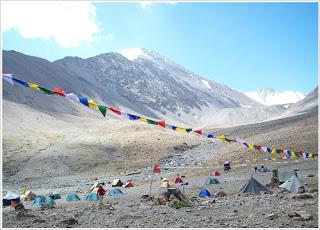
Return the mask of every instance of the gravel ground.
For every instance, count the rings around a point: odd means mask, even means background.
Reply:
[[[185,194],[189,199],[196,197],[200,189],[205,187],[212,193],[222,190],[227,193],[226,197],[197,198],[192,200],[192,207],[177,209],[164,205],[155,205],[154,202],[141,200],[141,195],[149,193],[149,183],[144,179],[134,178],[135,188],[126,189],[122,188],[125,194],[122,198],[116,198],[106,197],[106,203],[112,203],[115,210],[110,210],[107,205],[100,207],[94,202],[81,201],[73,203],[65,201],[66,194],[63,195],[61,200],[57,200],[57,204],[54,209],[41,210],[37,208],[31,208],[32,201],[24,202],[25,207],[30,210],[23,215],[9,207],[3,209],[3,227],[58,227],[89,227],[157,227],[161,228],[168,227],[215,227],[219,228],[250,227],[282,227],[289,228],[318,227],[318,192],[311,193],[312,198],[304,199],[291,199],[295,195],[274,188],[271,194],[243,196],[236,195],[239,190],[252,175],[263,184],[269,183],[271,177],[271,173],[254,173],[239,167],[228,173],[224,173],[218,178],[221,183],[216,185],[203,185],[207,175],[194,173],[192,177],[186,177],[189,184],[185,189]],[[318,173],[317,175],[318,160],[311,160],[289,161],[274,164],[279,170],[288,171],[299,168],[299,177],[310,184],[309,188],[317,188]],[[69,187],[60,188],[65,192],[78,190],[82,201],[87,193],[90,183],[80,179],[76,187],[71,184],[71,178],[64,178],[65,182],[70,182]],[[295,211],[305,211],[314,217],[310,220],[293,220],[287,215]],[[34,190],[36,193],[45,195],[52,191],[52,180]],[[159,178],[154,178],[152,189],[153,196],[161,192]],[[173,179],[176,172],[167,172],[163,175]],[[315,177],[307,177],[311,172]],[[187,176],[188,171],[184,171]],[[210,173],[207,169],[206,174]]]

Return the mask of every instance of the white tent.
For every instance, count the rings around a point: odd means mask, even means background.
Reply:
[[[296,175],[291,176],[290,178],[278,187],[283,188],[291,192],[293,192],[298,193],[302,191],[306,191],[307,190],[307,186],[305,186],[305,183],[299,179]]]
[[[121,187],[123,184],[121,180],[119,179],[114,179],[112,185],[112,187]]]
[[[12,200],[20,198],[20,196],[11,192],[10,190],[3,198],[3,199],[8,200]]]

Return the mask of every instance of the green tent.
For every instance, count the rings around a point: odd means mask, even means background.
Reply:
[[[212,177],[208,177],[210,178],[207,178],[206,182],[204,183],[209,185],[212,184],[219,184],[220,183],[218,179]]]
[[[256,180],[252,177],[250,179],[243,187],[239,192],[240,193],[245,193],[260,194],[260,192],[269,192],[269,190],[263,185]]]

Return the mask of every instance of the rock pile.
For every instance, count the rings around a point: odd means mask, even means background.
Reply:
[[[168,189],[168,190],[159,194],[155,197],[155,204],[158,205],[168,205],[171,207],[177,208],[178,209],[184,207],[190,207],[191,205],[191,204],[187,197],[183,195],[179,189]]]

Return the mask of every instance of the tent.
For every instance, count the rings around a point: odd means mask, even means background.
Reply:
[[[54,200],[59,199],[61,199],[61,195],[58,193],[52,193],[49,197]]]
[[[170,182],[170,180],[166,178],[164,178],[160,181],[163,183],[164,182]]]
[[[296,174],[295,173],[294,171],[288,171],[290,172],[286,171],[279,171],[278,174],[278,179],[280,183],[283,183]]]
[[[86,196],[86,200],[89,201],[98,201],[99,199],[98,195],[95,193],[90,193]]]
[[[21,198],[25,200],[26,201],[31,201],[35,199],[36,198],[36,194],[32,192],[29,190],[27,191],[23,194],[21,194]]]
[[[92,193],[99,194],[97,193],[99,188],[93,188],[95,189],[91,190],[91,194]]]
[[[76,193],[72,192],[71,194],[70,192],[66,198],[66,200],[70,202],[73,201],[79,201],[80,199],[78,195]]]
[[[3,198],[3,206],[10,206],[12,202],[13,203],[20,203],[20,196],[11,192],[10,190]]]
[[[161,184],[161,188],[169,188],[170,186],[169,182],[162,182]]]
[[[108,194],[111,196],[120,196],[124,195],[122,191],[119,189],[113,189],[109,190]]]
[[[32,208],[33,207],[37,207],[41,205],[46,203],[46,199],[45,197],[41,195],[37,195],[34,201],[33,202]]]
[[[96,188],[99,188],[100,186],[104,186],[104,182],[102,183],[94,183],[94,185],[90,188],[90,192],[91,191]]]
[[[283,188],[291,192],[299,193],[300,192],[305,192],[307,189],[304,182],[299,179],[296,175],[294,175],[278,187]]]
[[[261,191],[268,192],[270,191],[263,185],[256,180],[255,180],[252,176],[249,181],[245,184],[239,192],[240,193],[251,193],[260,194]]]
[[[214,169],[211,173],[211,176],[220,176],[221,174],[219,171],[215,170]]]
[[[211,196],[211,193],[206,189],[202,189],[199,193],[199,197],[202,197]]]
[[[128,182],[124,185],[123,186],[123,187],[128,188],[134,187],[133,183],[132,182]]]
[[[115,179],[114,181],[113,179],[112,186],[113,187],[120,187],[124,184],[123,183],[120,179]]]
[[[46,199],[45,204],[48,205],[55,205],[56,204],[54,200],[55,199],[53,199],[49,197],[49,198]]]
[[[183,183],[183,180],[179,177],[176,178],[172,181],[176,184],[181,183]]]
[[[211,177],[207,178],[207,179],[205,183],[205,184],[209,184],[207,185],[212,184],[219,184],[220,183],[218,179]]]

